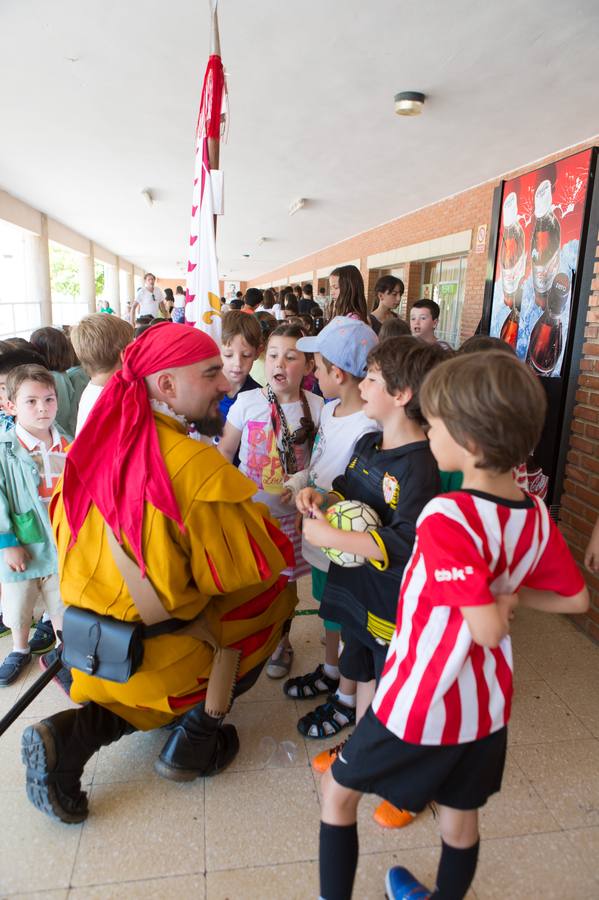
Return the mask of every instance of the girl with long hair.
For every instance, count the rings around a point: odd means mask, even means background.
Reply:
[[[329,284],[331,299],[329,310],[329,320],[337,316],[346,316],[359,319],[369,325],[369,319],[362,275],[357,267],[352,265],[346,265],[334,269],[329,276]]]
[[[375,303],[370,318],[370,324],[374,331],[378,334],[383,323],[397,316],[395,312],[400,303],[404,292],[404,284],[400,279],[392,275],[386,275],[379,278],[375,285]]]

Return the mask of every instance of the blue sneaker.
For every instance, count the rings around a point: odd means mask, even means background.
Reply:
[[[432,893],[416,879],[408,869],[398,866],[389,869],[385,877],[386,895],[389,900],[428,900]]]

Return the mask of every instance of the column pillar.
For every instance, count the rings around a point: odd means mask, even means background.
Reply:
[[[113,307],[116,315],[120,317],[122,312],[121,307],[121,298],[120,275],[120,259],[117,255],[116,260],[116,264],[113,270],[114,274],[114,295],[113,297],[114,303]]]
[[[133,265],[131,268],[126,270],[125,289],[125,307],[127,320],[129,320],[130,309],[133,302],[135,292],[134,285]]]
[[[40,234],[27,234],[25,243],[27,260],[26,273],[26,293],[28,302],[40,303],[41,319],[41,326],[52,326],[52,305],[50,271],[48,235],[48,223],[46,214],[42,214]]]
[[[89,254],[81,254],[79,271],[80,275],[80,288],[82,301],[86,303],[87,307],[87,313],[92,314],[97,312],[96,303],[95,266],[93,244],[90,240],[89,250]]]

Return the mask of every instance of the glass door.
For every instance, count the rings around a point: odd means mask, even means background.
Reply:
[[[459,344],[460,330],[465,288],[466,257],[458,257],[450,259],[435,260],[424,263],[422,274],[423,296],[433,300],[438,303],[440,309],[439,320],[436,332],[438,339],[445,341],[456,349]]]

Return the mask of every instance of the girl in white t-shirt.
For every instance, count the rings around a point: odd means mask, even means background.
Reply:
[[[296,348],[297,340],[304,336],[302,330],[296,325],[281,325],[274,330],[268,340],[265,361],[266,386],[262,388],[241,393],[229,410],[223,436],[218,446],[221,453],[231,461],[239,448],[239,469],[259,486],[254,499],[264,503],[279,521],[280,528],[293,543],[296,560],[294,567],[286,571],[291,585],[311,569],[301,555],[301,538],[295,527],[296,514],[291,493],[284,488],[286,478],[307,468],[323,404],[322,398],[301,389],[301,381],[310,369],[311,359]],[[267,667],[267,675],[278,678],[286,676],[290,670],[293,654],[288,635],[290,621],[282,639]]]

